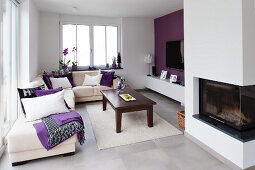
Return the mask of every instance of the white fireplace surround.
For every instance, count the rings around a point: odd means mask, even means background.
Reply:
[[[226,0],[222,1],[210,0],[184,0],[184,10],[185,64],[185,111],[186,115],[185,119],[186,127],[185,132],[212,150],[237,166],[241,169],[245,169],[250,167],[255,166],[255,140],[244,143],[206,124],[192,117],[195,114],[199,114],[199,78],[217,81],[241,86],[248,85],[255,85],[255,50],[254,46],[255,42],[255,19],[254,0]]]

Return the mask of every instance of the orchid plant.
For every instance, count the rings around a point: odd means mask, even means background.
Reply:
[[[62,67],[63,66],[67,67],[71,61],[72,60],[68,60],[66,63],[66,57],[68,54],[68,48],[65,48],[62,53],[64,55],[63,59],[59,61],[59,63]]]
[[[78,63],[76,57],[77,51],[77,47],[73,47],[72,51],[74,56],[74,61],[72,61],[72,65],[77,65]]]

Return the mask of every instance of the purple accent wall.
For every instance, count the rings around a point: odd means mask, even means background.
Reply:
[[[166,65],[166,42],[169,41],[180,40],[184,40],[184,29],[183,10],[179,10],[179,11],[174,12],[159,18],[154,19],[155,35],[155,63],[157,70],[157,74],[160,75],[162,69],[163,70],[167,70],[168,72],[168,76],[169,78],[170,74],[174,74],[178,76],[178,81],[183,81],[184,79],[184,71],[182,70],[167,68]]]

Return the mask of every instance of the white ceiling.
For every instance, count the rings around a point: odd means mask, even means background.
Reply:
[[[63,14],[87,15],[92,16],[118,17],[149,17],[156,18],[178,10],[183,8],[183,0],[34,0],[34,1],[40,10],[43,11],[53,12]],[[73,7],[77,7],[77,11],[73,13]]]

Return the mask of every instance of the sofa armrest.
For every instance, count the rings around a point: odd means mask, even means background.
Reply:
[[[117,89],[118,82],[121,80],[119,78],[115,78],[114,80],[113,78],[113,89]]]

